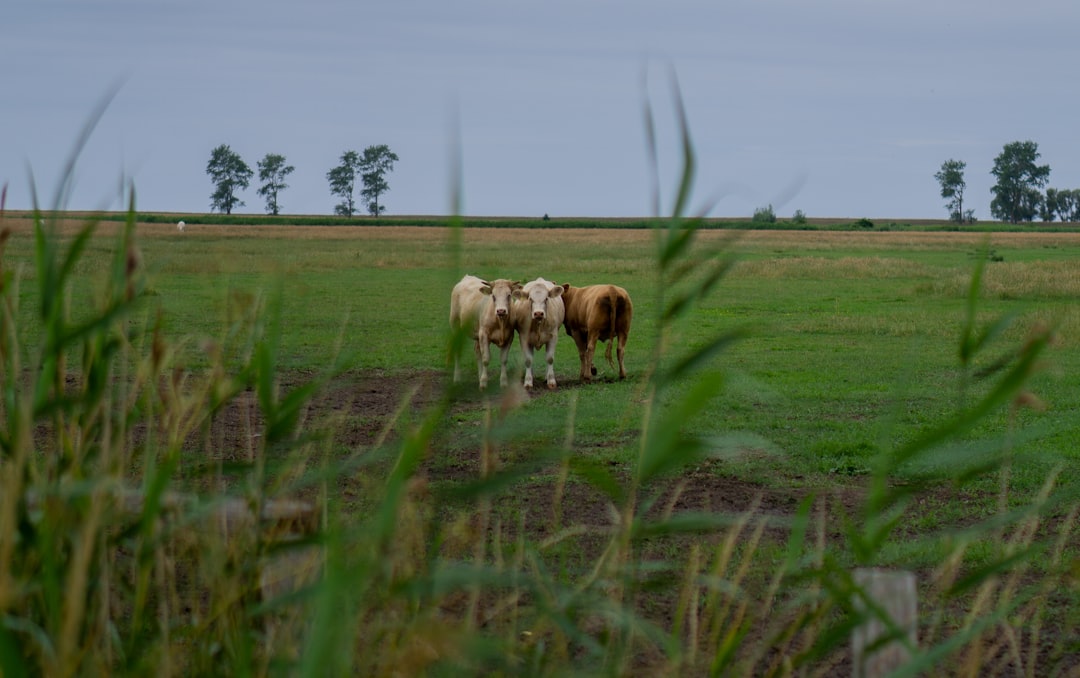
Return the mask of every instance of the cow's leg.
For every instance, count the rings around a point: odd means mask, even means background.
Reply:
[[[461,364],[462,358],[462,354],[465,349],[464,345],[455,342],[451,342],[450,353],[452,357],[453,365],[453,382],[458,383],[462,377],[462,369]],[[461,329],[453,326],[454,334],[457,334]]]
[[[595,356],[596,344],[598,340],[598,334],[590,332],[588,338],[585,355],[588,372],[591,377],[596,376],[597,372],[594,361]]]
[[[578,349],[580,364],[579,376],[581,380],[587,382],[591,380],[591,375],[588,369],[588,364],[586,355],[587,349],[587,343],[585,335],[579,332],[575,332],[572,336]]]
[[[490,358],[489,342],[485,339],[477,342],[475,348],[477,356],[479,375],[479,386],[480,390],[486,390],[488,382],[488,372],[487,370]]]
[[[500,387],[505,388],[508,384],[508,375],[507,371],[508,359],[511,347],[511,345],[508,341],[504,346],[500,347],[501,372],[500,373]]]
[[[620,379],[625,379],[627,375],[624,362],[625,348],[628,338],[626,334],[620,334],[617,338],[617,359]]]
[[[557,335],[553,335],[546,345],[546,381],[548,389],[555,389],[557,386],[553,364],[554,364],[555,351],[557,342]]]
[[[533,387],[533,373],[532,369],[533,357],[533,347],[526,341],[521,341],[523,357],[524,369],[524,387],[528,389]]]

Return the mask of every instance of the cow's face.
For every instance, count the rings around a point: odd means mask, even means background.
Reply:
[[[481,288],[481,292],[492,297],[496,316],[502,318],[509,317],[510,303],[515,290],[520,288],[520,284],[506,280],[498,280],[492,283],[487,283]]]
[[[563,287],[554,285],[541,280],[529,283],[515,293],[515,298],[531,306],[531,315],[534,321],[541,321],[546,317],[548,300],[554,298],[560,297],[564,291]]]

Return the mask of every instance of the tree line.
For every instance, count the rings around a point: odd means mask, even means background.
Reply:
[[[1046,223],[1055,219],[1070,222],[1080,221],[1080,189],[1066,189],[1046,188],[1045,193],[1041,190],[1049,183],[1050,166],[1036,164],[1040,156],[1036,142],[1028,140],[1008,143],[995,159],[991,173],[997,181],[992,188],[991,214],[994,218],[1012,223],[1031,222],[1037,217]],[[964,175],[966,162],[949,158],[934,175],[941,188],[941,197],[948,199],[946,204],[951,220],[961,224],[975,221],[974,210],[964,208],[964,193],[966,186]]]
[[[399,157],[386,145],[373,145],[364,149],[363,153],[349,150],[340,157],[340,164],[326,173],[331,194],[342,199],[334,208],[335,214],[350,217],[357,211],[356,197],[357,179],[360,181],[359,197],[369,215],[377,217],[386,210],[379,199],[390,190],[385,176],[392,171]],[[238,192],[248,188],[254,173],[243,159],[227,145],[223,144],[213,149],[206,170],[214,186],[214,190],[210,197],[211,210],[229,214],[246,203],[238,197]],[[256,193],[265,198],[266,213],[276,216],[280,213],[280,195],[288,186],[285,180],[296,169],[291,165],[287,165],[285,157],[279,154],[269,153],[257,163],[260,185]]]

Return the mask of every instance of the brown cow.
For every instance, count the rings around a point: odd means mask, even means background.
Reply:
[[[474,341],[474,349],[478,364],[480,390],[486,389],[488,382],[487,368],[490,360],[490,344],[494,344],[501,349],[501,362],[500,385],[504,388],[507,384],[507,361],[515,330],[511,318],[510,308],[512,294],[521,287],[520,283],[503,279],[488,282],[476,276],[466,275],[453,288],[451,300],[450,323],[453,331],[468,330]],[[460,369],[458,355],[454,354],[454,382],[460,380]]]
[[[568,335],[574,339],[578,349],[581,364],[580,377],[582,381],[589,382],[598,373],[593,360],[597,341],[608,341],[605,355],[610,366],[614,369],[615,365],[612,359],[612,345],[617,342],[617,352],[619,379],[627,377],[624,362],[625,348],[632,322],[633,308],[630,297],[626,290],[618,286],[607,284],[587,286],[578,288],[564,283],[563,299],[565,306],[564,326]]]
[[[549,390],[557,387],[553,365],[558,336],[558,329],[564,319],[564,306],[561,298],[564,288],[542,278],[537,278],[514,292],[514,303],[512,309],[515,327],[518,333],[523,353],[525,370],[524,388],[533,388],[533,374],[532,367],[534,350],[541,346],[546,346],[546,382]]]

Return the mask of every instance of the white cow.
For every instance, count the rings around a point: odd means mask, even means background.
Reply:
[[[185,222],[182,220],[177,223],[177,227],[180,232],[183,232],[185,229]]]
[[[557,387],[553,365],[559,330],[564,320],[563,287],[541,278],[537,278],[514,292],[514,303],[512,309],[514,323],[523,351],[525,371],[524,384],[525,388],[533,388],[533,374],[532,367],[534,350],[541,346],[546,346],[546,380],[549,390]]]
[[[486,389],[488,382],[488,366],[490,359],[490,343],[500,347],[501,355],[500,385],[504,387],[508,384],[507,371],[507,361],[514,334],[514,327],[511,320],[511,296],[522,286],[518,282],[502,279],[489,282],[472,275],[466,275],[454,287],[451,298],[450,325],[453,331],[468,331],[474,342],[474,350],[478,364],[480,390]],[[454,382],[460,379],[459,356],[454,352]]]

